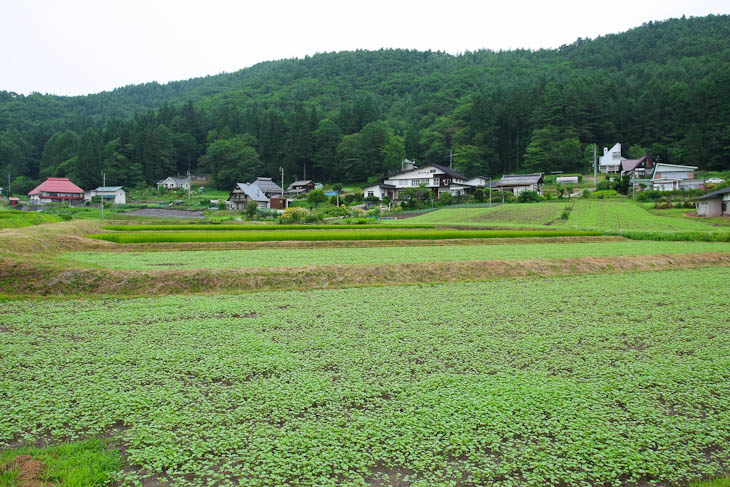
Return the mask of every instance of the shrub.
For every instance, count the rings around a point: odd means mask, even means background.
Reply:
[[[279,218],[280,223],[284,224],[299,223],[305,223],[306,219],[310,212],[306,208],[300,207],[291,207],[287,208]]]
[[[486,198],[484,189],[478,188],[474,191],[473,197],[474,201],[474,202],[481,203],[479,202],[484,202]]]
[[[539,196],[537,192],[535,191],[526,190],[521,192],[518,197],[518,201],[521,203],[530,202],[535,202],[539,201]]]
[[[454,203],[454,196],[449,192],[444,192],[439,196],[438,200],[440,204],[446,205],[450,205]]]

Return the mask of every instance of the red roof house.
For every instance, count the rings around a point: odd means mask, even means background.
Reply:
[[[31,204],[37,204],[56,203],[68,201],[69,203],[76,202],[84,202],[84,190],[73,183],[67,178],[53,177],[49,177],[45,181],[28,193]]]

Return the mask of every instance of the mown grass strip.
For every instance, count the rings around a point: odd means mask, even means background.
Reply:
[[[479,230],[382,230],[348,230],[334,231],[330,230],[296,231],[268,231],[246,232],[225,231],[217,232],[129,232],[90,234],[88,237],[122,244],[164,242],[213,242],[236,241],[289,241],[294,240],[305,241],[346,240],[428,240],[482,238],[548,237],[571,236],[599,236],[603,233],[591,231],[561,231]]]
[[[151,231],[270,231],[303,230],[345,229],[409,228],[424,229],[435,228],[435,224],[313,224],[297,224],[289,225],[267,224],[171,224],[167,225],[163,224],[142,224],[138,225],[106,225],[101,227],[101,229],[128,232]]]

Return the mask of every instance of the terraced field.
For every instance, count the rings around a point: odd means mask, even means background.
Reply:
[[[537,227],[550,224],[559,218],[566,203],[554,203],[544,202],[542,203],[507,204],[488,208],[446,208],[408,219],[408,223],[418,224],[463,225],[476,225],[502,227]]]
[[[724,268],[455,284],[154,298],[0,302],[0,370],[2,374],[0,448],[19,441],[77,439],[100,435],[123,445],[128,470],[117,475],[118,485],[146,485],[293,486],[517,486],[673,485],[723,472],[730,459],[730,273]],[[616,296],[631,296],[629,308]]]
[[[638,204],[630,201],[614,200],[586,200],[580,199],[575,201],[575,205],[564,227],[570,228],[591,229],[607,231],[615,231],[634,230],[650,232],[698,232],[717,231],[718,228],[699,220],[690,220],[661,216],[652,214]]]
[[[518,244],[504,245],[451,245],[407,247],[339,248],[305,249],[270,249],[248,250],[128,252],[75,252],[63,254],[61,260],[114,269],[134,269],[143,270],[167,268],[189,268],[228,269],[244,267],[269,267],[382,264],[409,262],[429,262],[479,260],[531,259],[562,259],[566,258],[716,252],[730,252],[730,243],[626,241],[622,242]]]

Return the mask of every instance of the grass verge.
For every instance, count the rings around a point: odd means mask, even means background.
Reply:
[[[272,224],[185,224],[155,225],[140,224],[138,225],[110,225],[102,226],[101,229],[127,232],[146,231],[247,231],[251,230],[260,231],[312,230],[333,229],[367,229],[378,228],[382,229],[387,228],[419,228],[423,229],[436,227],[432,224],[313,224],[294,224],[290,225]]]

